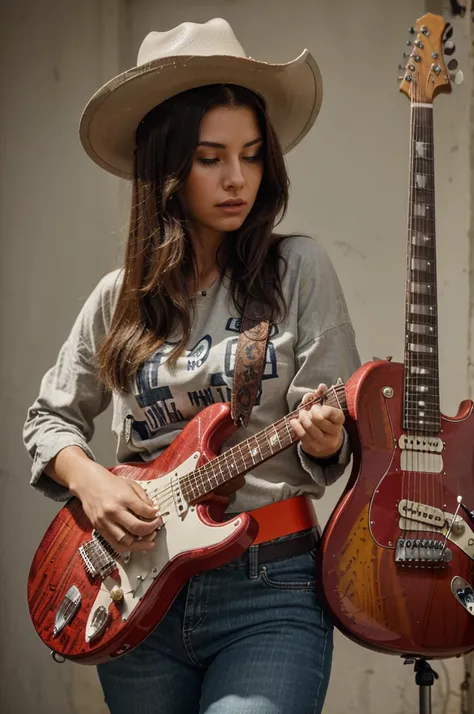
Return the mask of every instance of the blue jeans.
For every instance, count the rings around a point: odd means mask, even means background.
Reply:
[[[319,714],[322,710],[331,668],[333,641],[332,625],[320,607],[315,590],[315,552],[308,552],[294,557],[262,564],[258,562],[258,546],[253,546],[247,563],[239,558],[224,566],[194,577],[183,588],[159,626],[133,651],[114,661],[99,665],[98,671],[106,702],[112,714],[293,714]]]

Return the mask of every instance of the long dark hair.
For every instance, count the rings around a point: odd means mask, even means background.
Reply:
[[[193,315],[187,290],[189,280],[197,281],[197,267],[192,244],[187,229],[189,218],[179,192],[190,172],[199,138],[200,122],[207,111],[218,106],[246,106],[255,112],[263,140],[263,175],[254,206],[240,229],[227,235],[218,252],[217,263],[222,277],[225,273],[230,281],[230,294],[238,314],[244,315],[247,298],[256,299],[271,321],[278,321],[285,314],[285,303],[282,291],[279,243],[284,237],[273,233],[274,226],[282,219],[287,209],[289,181],[278,139],[268,118],[264,101],[252,91],[233,85],[210,85],[186,91],[162,103],[146,115],[137,129],[130,225],[122,284],[110,329],[98,353],[101,378],[109,389],[128,391],[130,381],[141,365],[175,332],[180,339],[167,358],[172,369],[187,344],[192,326]]]

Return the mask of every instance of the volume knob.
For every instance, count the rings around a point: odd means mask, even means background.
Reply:
[[[124,596],[123,589],[116,585],[111,588],[111,589],[109,593],[112,600],[116,602],[117,602],[123,599]]]

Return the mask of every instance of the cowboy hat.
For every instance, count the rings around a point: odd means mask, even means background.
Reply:
[[[136,130],[143,117],[157,105],[175,95],[192,88],[213,84],[237,84],[253,91],[265,100],[269,116],[285,153],[296,146],[309,131],[319,112],[322,99],[322,81],[318,66],[310,53],[306,49],[294,60],[285,64],[272,64],[247,57],[226,19],[215,18],[205,23],[185,22],[166,32],[149,32],[140,47],[136,66],[113,78],[96,92],[85,107],[80,123],[80,139],[88,155],[99,165],[115,175],[126,178],[133,178],[133,158]]]

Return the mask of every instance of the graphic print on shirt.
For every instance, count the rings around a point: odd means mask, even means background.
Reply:
[[[199,339],[195,345],[180,356],[176,373],[171,373],[167,366],[167,357],[174,347],[174,343],[164,343],[160,348],[143,366],[137,373],[133,386],[133,392],[140,412],[127,417],[125,427],[127,441],[135,443],[153,438],[163,429],[169,430],[173,426],[180,428],[203,408],[211,404],[231,401],[236,349],[240,331],[240,318],[232,318],[227,321],[225,329],[226,333],[233,333],[235,337],[225,338],[213,345],[212,337],[208,334]],[[272,325],[265,357],[265,366],[262,380],[278,378],[276,354],[271,338],[278,334],[278,326]],[[221,370],[213,371],[212,364],[223,366]],[[260,402],[262,387],[260,387],[255,406]]]

